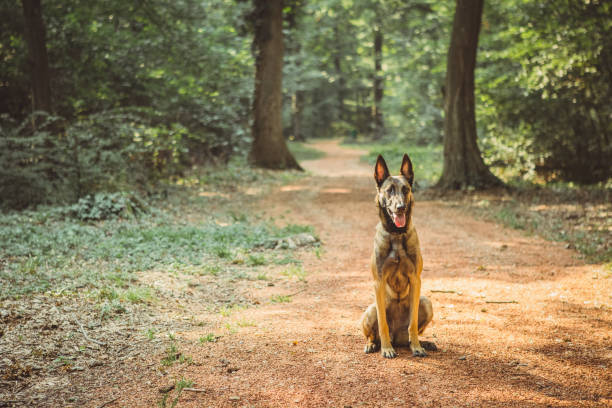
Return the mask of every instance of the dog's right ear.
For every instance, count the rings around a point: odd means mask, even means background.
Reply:
[[[383,155],[378,155],[377,161],[375,166],[374,177],[379,189],[384,182],[390,175],[390,174],[385,161],[382,156]]]

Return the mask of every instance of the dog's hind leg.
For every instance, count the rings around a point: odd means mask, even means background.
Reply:
[[[365,353],[370,353],[374,352],[378,350],[380,346],[380,340],[378,332],[378,326],[376,304],[372,304],[367,308],[362,317],[361,324],[363,333],[366,338],[366,345],[364,349]]]
[[[426,328],[433,318],[433,309],[431,301],[425,296],[421,296],[419,301],[418,322],[418,335],[422,334]]]
[[[433,318],[433,308],[430,300],[426,296],[421,296],[419,300],[418,325],[418,335],[422,334]],[[410,338],[408,330],[408,323],[410,319],[409,316],[406,316],[406,324],[398,332],[394,344],[401,346],[408,346],[410,343]],[[436,351],[437,349],[434,343],[426,341],[422,341],[421,344],[424,349],[431,351]]]

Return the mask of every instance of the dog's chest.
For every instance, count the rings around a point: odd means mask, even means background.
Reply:
[[[406,247],[402,236],[390,238],[388,254],[384,263],[383,274],[386,278],[386,282],[390,296],[394,298],[402,298],[407,295],[409,288],[409,276],[415,272],[415,262],[406,251]]]

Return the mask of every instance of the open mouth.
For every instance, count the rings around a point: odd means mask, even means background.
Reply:
[[[405,227],[406,223],[406,214],[402,212],[403,213],[396,213],[389,211],[389,212],[394,223],[396,227],[401,228]]]

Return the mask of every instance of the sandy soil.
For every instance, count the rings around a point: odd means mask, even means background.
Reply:
[[[156,407],[161,399],[160,388],[181,378],[190,379],[201,392],[183,391],[177,402],[178,407],[451,407],[463,406],[486,407],[612,407],[612,317],[610,313],[612,281],[600,265],[585,265],[571,249],[473,218],[438,201],[418,201],[413,219],[420,237],[425,265],[422,292],[433,301],[435,318],[421,338],[437,343],[439,350],[424,358],[413,358],[409,350],[401,347],[398,359],[383,359],[379,353],[366,355],[358,323],[361,313],[374,299],[368,268],[376,217],[371,169],[357,160],[361,152],[341,148],[336,142],[322,141],[312,145],[328,154],[324,159],[301,163],[312,175],[260,198],[253,209],[269,216],[285,216],[284,221],[313,225],[324,244],[320,260],[311,250],[299,253],[308,274],[307,283],[295,281],[291,286],[252,285],[243,292],[255,305],[232,313],[235,330],[229,330],[216,342],[201,344],[194,340],[181,345],[183,353],[192,357],[193,364],[175,364],[164,373],[152,368],[139,368],[137,373],[124,364],[120,382],[95,389],[90,402],[93,407]],[[181,327],[175,336],[184,339],[199,339],[219,320],[203,314],[200,318],[208,322],[206,327]],[[289,303],[270,303],[271,295],[292,295]],[[169,393],[167,407],[177,395]],[[158,363],[163,356],[152,356]]]

